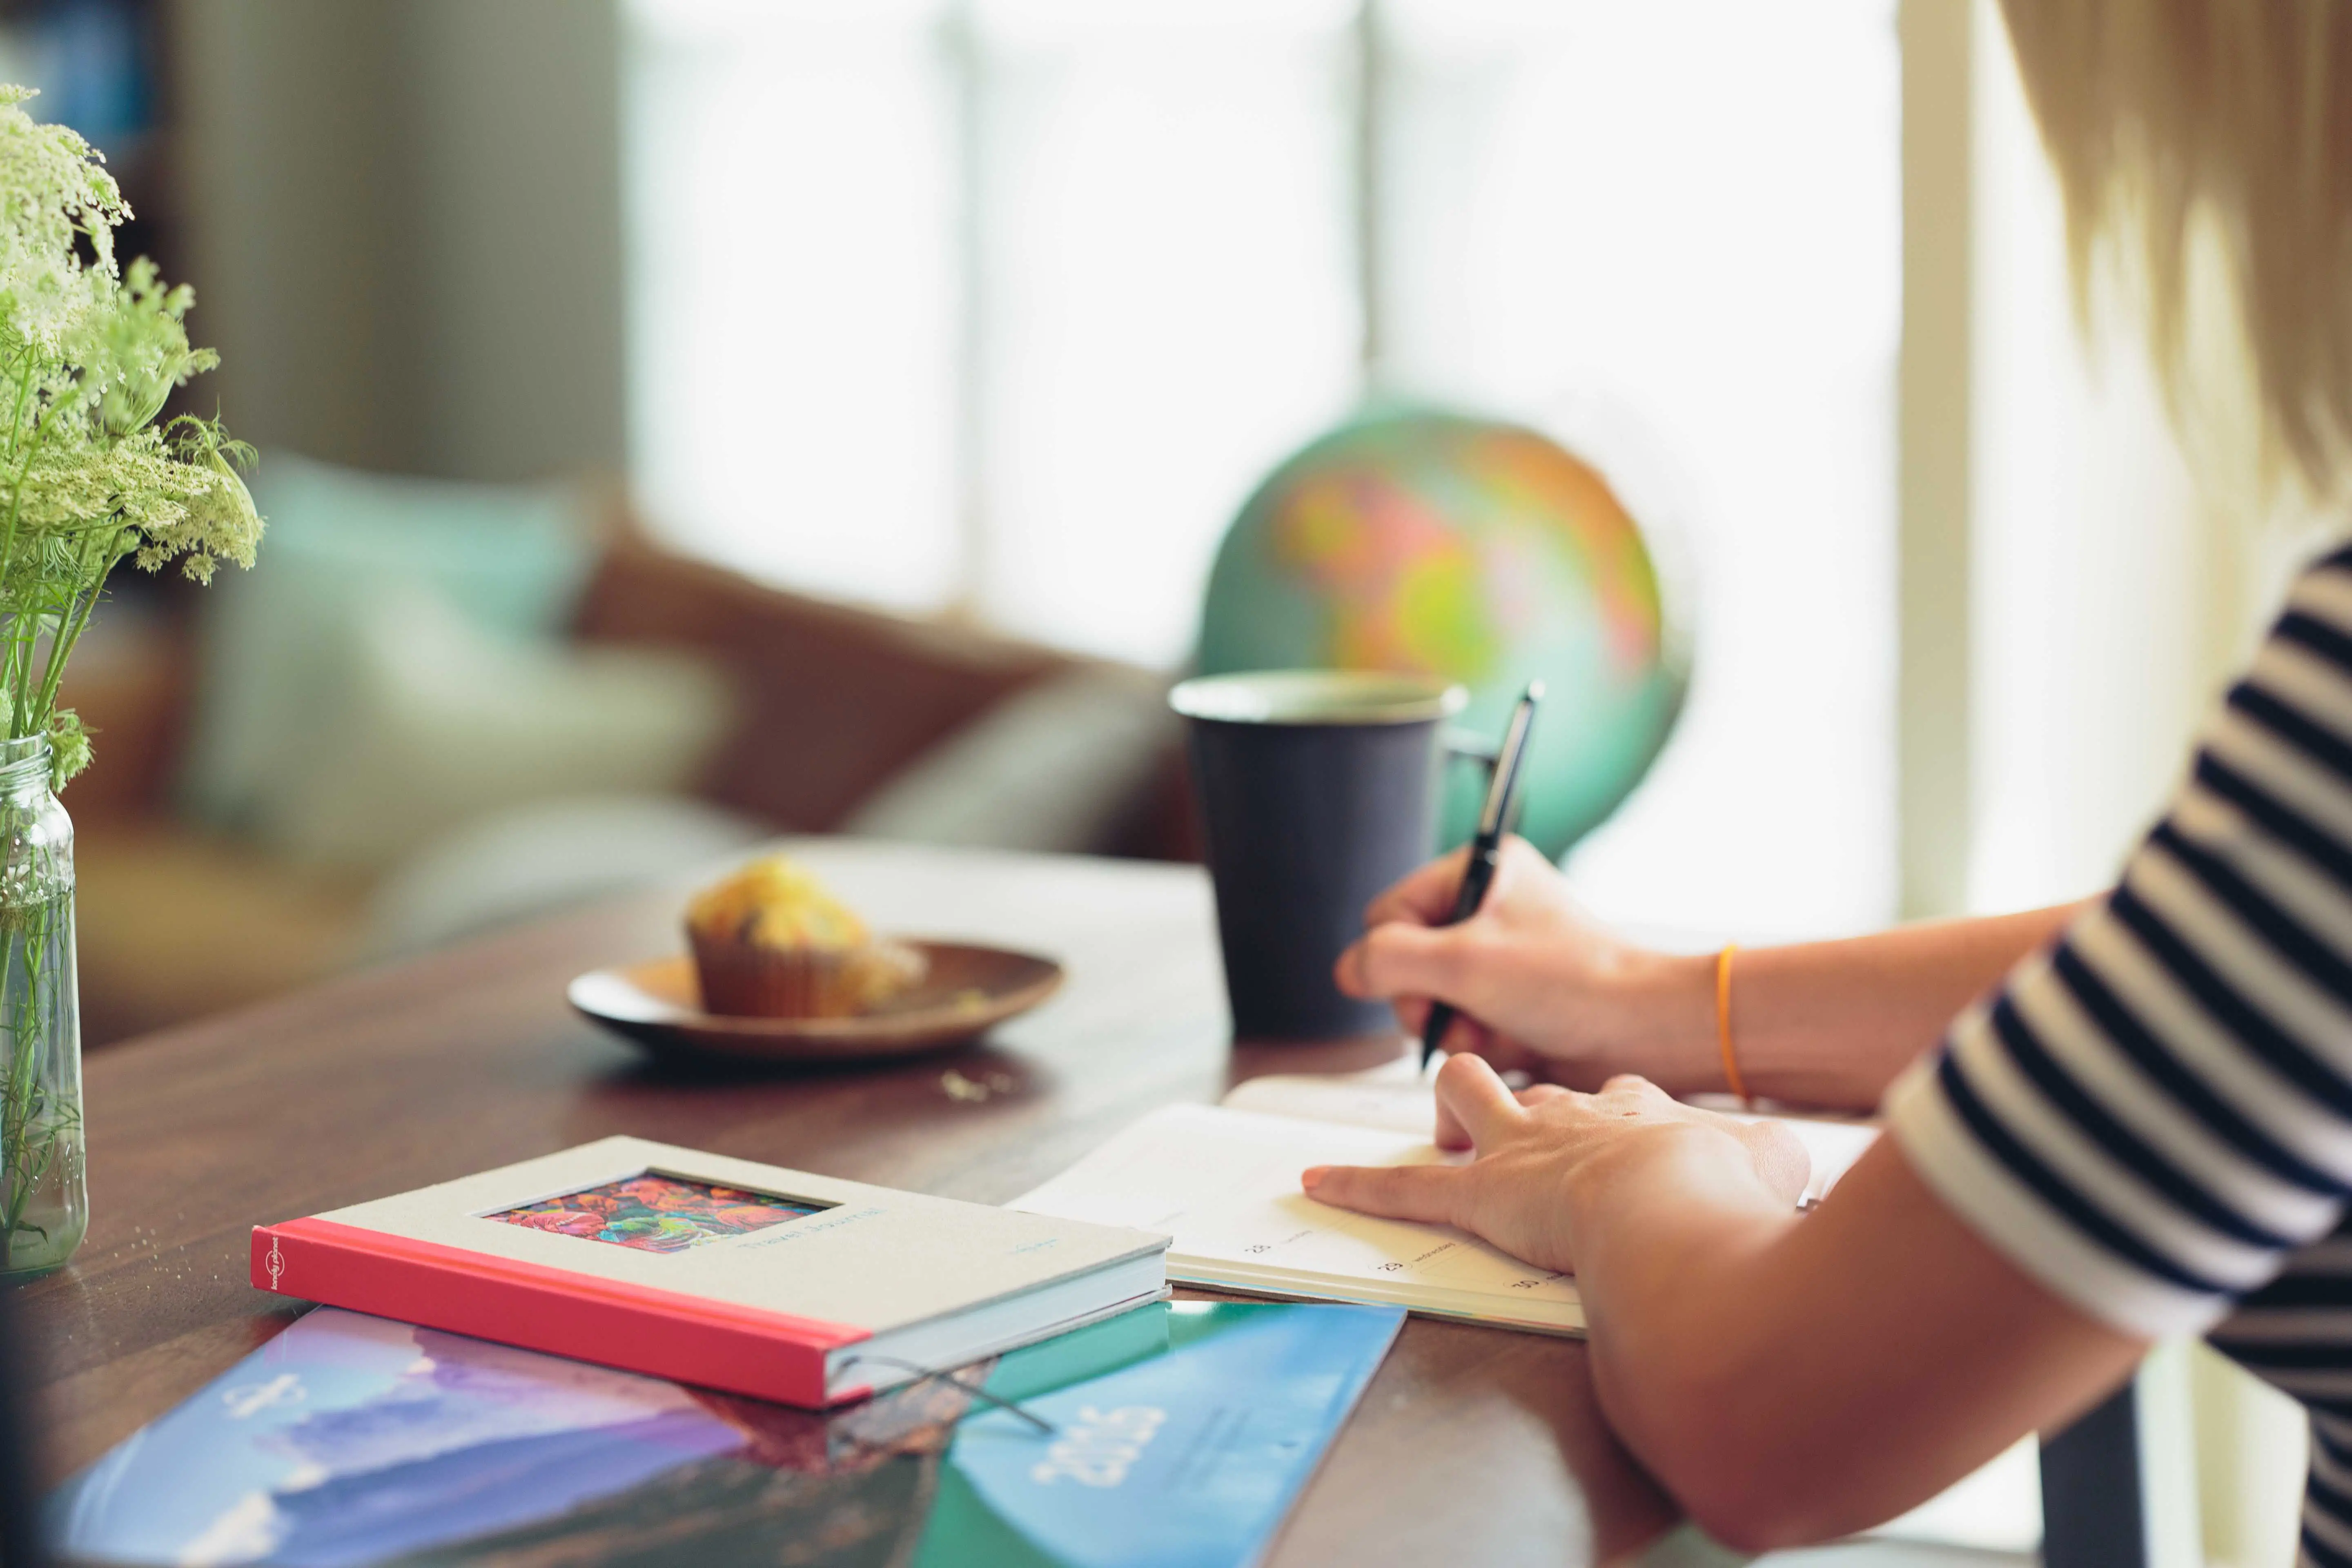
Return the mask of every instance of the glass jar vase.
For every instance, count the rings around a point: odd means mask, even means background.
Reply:
[[[0,1279],[47,1271],[67,1262],[82,1238],[88,1219],[74,915],[73,826],[51,786],[51,750],[46,737],[0,740]]]

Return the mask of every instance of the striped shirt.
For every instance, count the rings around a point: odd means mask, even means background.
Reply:
[[[2352,1226],[2343,1224],[2352,1186],[2352,546],[2306,571],[2249,670],[2203,735],[2190,774],[2108,896],[1955,1023],[1944,1042],[1894,1083],[1884,1110],[1910,1163],[1948,1205],[2021,1269],[2095,1318],[2150,1339],[2194,1331],[2310,1408],[2314,1439],[2301,1532],[2305,1563],[2352,1568]]]

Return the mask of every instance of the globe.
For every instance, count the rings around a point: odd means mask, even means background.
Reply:
[[[1540,677],[1549,688],[1530,742],[1519,831],[1557,858],[1616,810],[1641,780],[1666,741],[1687,689],[1688,653],[1643,532],[1599,469],[1532,428],[1453,413],[1415,409],[1362,417],[1317,439],[1280,465],[1244,505],[1216,554],[1205,598],[1197,659],[1202,674],[1277,668],[1372,669],[1449,677],[1472,693],[1460,725],[1495,740],[1526,682]],[[1462,843],[1473,833],[1486,782],[1479,769],[1457,765],[1444,795],[1443,841]]]

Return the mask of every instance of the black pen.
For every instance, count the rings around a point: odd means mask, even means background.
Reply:
[[[1517,802],[1526,748],[1537,706],[1545,692],[1540,679],[1530,681],[1514,709],[1499,752],[1448,925],[1463,922],[1478,910],[1492,882],[1501,843],[1508,829]],[[1454,1008],[1443,1002],[1433,1002],[1426,1021],[1422,1042],[1421,1064],[1425,1070],[1455,1017]]]

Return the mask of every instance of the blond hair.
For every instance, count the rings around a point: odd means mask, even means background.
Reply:
[[[2197,237],[2216,239],[2261,418],[2262,463],[2272,478],[2298,473],[2315,495],[2336,495],[2352,477],[2352,5],[2335,0],[2001,0],[2023,87],[2063,187],[2079,300],[2087,311],[2091,279],[2104,249],[2142,291],[2150,347],[2179,419],[2201,401],[2190,333]]]

